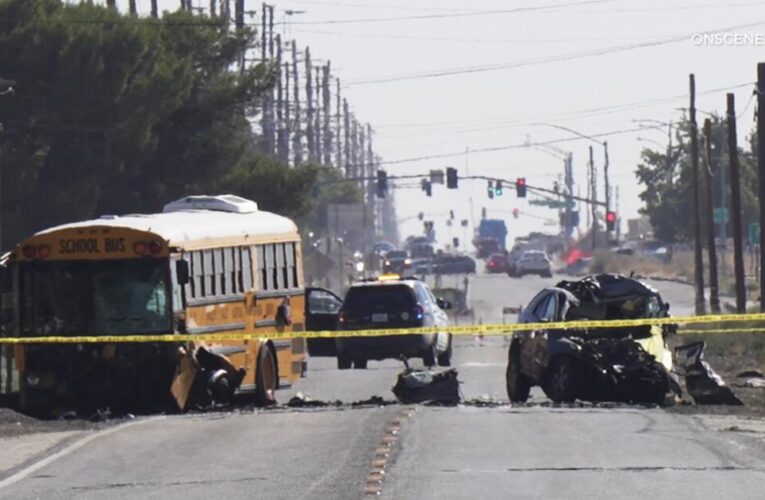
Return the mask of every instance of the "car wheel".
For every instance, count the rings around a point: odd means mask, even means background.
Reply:
[[[451,334],[449,337],[448,346],[446,350],[442,353],[438,354],[437,359],[438,366],[446,367],[451,366],[452,346],[452,339]]]
[[[521,373],[520,365],[519,346],[511,346],[508,357],[508,363],[506,371],[506,388],[509,400],[512,402],[526,402],[529,396],[531,387],[531,383],[529,379]]]
[[[265,344],[261,346],[258,355],[258,360],[256,374],[256,391],[255,396],[256,400],[256,404],[262,406],[276,403],[274,393],[278,386],[278,380],[277,363],[272,350]]]
[[[583,377],[582,368],[580,364],[573,358],[569,356],[561,356],[554,359],[547,371],[546,382],[544,388],[546,394],[554,403],[569,403],[574,402],[579,395],[581,390]]]
[[[436,365],[435,341],[434,344],[424,350],[422,355],[423,363],[426,367],[432,367]]]
[[[353,360],[353,365],[354,369],[366,369],[367,367],[367,360],[365,359],[357,359]]]
[[[350,369],[352,366],[352,360],[348,357],[347,356],[338,354],[337,359],[337,363],[338,369],[343,370]]]

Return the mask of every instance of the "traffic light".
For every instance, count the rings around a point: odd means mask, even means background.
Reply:
[[[606,227],[607,231],[612,231],[615,229],[617,217],[615,212],[611,211],[607,211],[606,214]]]
[[[452,219],[452,221],[455,217],[454,210],[450,210],[450,219]]]
[[[493,182],[490,180],[488,181],[487,192],[489,199],[493,199],[494,197],[494,189]]]
[[[519,209],[515,208],[512,211],[513,217],[517,219],[518,217],[519,219]]]
[[[516,183],[517,198],[525,198],[526,196],[526,179],[524,178],[517,178]]]
[[[424,214],[423,212],[419,212],[417,217],[421,222],[424,218]]]
[[[423,179],[421,182],[421,189],[425,192],[428,197],[432,197],[432,185],[431,181],[427,179]]]
[[[387,172],[384,170],[377,170],[377,179],[376,186],[377,194],[376,192],[378,198],[384,198],[387,191]]]
[[[447,185],[447,189],[458,189],[458,181],[457,170],[452,167],[446,167]]]
[[[485,207],[482,207],[482,219],[486,219],[487,217],[487,211]]]
[[[503,192],[503,187],[502,182],[501,180],[497,180],[495,186],[495,195],[498,196],[502,196]]]

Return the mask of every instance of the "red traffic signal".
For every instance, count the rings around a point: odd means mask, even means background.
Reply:
[[[518,208],[514,208],[512,211],[513,217],[517,219],[519,216],[519,210]]]
[[[606,214],[606,228],[609,232],[615,229],[616,222],[617,218],[616,213],[612,211],[607,211]]]
[[[517,178],[516,183],[516,187],[517,197],[521,198],[525,198],[526,196],[526,179],[524,178]]]

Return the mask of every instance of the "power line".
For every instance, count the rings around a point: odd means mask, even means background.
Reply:
[[[532,45],[562,43],[576,43],[597,42],[621,40],[627,41],[632,40],[649,40],[655,38],[646,36],[634,37],[621,37],[617,38],[601,37],[548,38],[520,39],[465,38],[441,37],[432,37],[413,35],[399,35],[364,33],[357,33],[317,30],[305,30],[297,29],[292,31],[297,33],[358,38],[365,39],[378,39],[389,40],[394,39],[433,42],[465,43],[469,44],[486,43],[516,45]]]
[[[575,136],[539,142],[527,142],[516,144],[482,148],[470,149],[469,153],[465,151],[422,156],[395,160],[384,160],[379,163],[386,165],[392,165],[417,162],[428,160],[460,157],[469,154],[478,153],[495,152],[516,149],[525,149],[531,147],[548,145],[576,141],[584,139]],[[643,131],[643,127],[626,129],[590,134],[593,137],[605,137]]]
[[[668,103],[678,100],[687,98],[686,94],[677,95],[630,102],[622,104],[616,104],[561,113],[548,113],[513,119],[482,120],[475,123],[493,123],[492,129],[506,124],[512,127],[529,125],[533,122],[541,119],[553,121],[560,121],[577,118],[589,118],[597,116],[612,114]],[[378,125],[377,129],[396,128],[430,128],[442,125],[454,125],[465,124],[465,121],[454,121],[452,122],[418,122],[420,123]],[[754,85],[754,81],[712,89],[697,94],[706,95],[732,90]]]
[[[362,80],[350,81],[348,86],[354,86],[370,84],[387,83],[408,80],[444,77],[465,74],[479,73],[545,64],[598,56],[650,47],[666,45],[690,40],[695,33],[688,34],[645,42],[592,50],[523,61],[519,61],[479,66],[475,66],[401,75]],[[707,34],[719,33],[765,25],[765,21],[758,22],[705,31]]]
[[[473,17],[490,15],[513,14],[531,12],[559,8],[608,3],[612,3],[618,0],[582,0],[582,1],[513,8],[514,9],[500,9],[476,11],[450,13],[401,16],[381,18],[364,18],[348,19],[305,21],[299,21],[291,22],[290,25],[342,24],[351,24],[374,23],[405,21],[439,19]]]

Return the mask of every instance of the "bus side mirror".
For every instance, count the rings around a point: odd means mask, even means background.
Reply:
[[[176,275],[177,281],[179,285],[185,285],[189,283],[190,276],[189,265],[187,261],[181,259],[181,260],[176,261]]]

